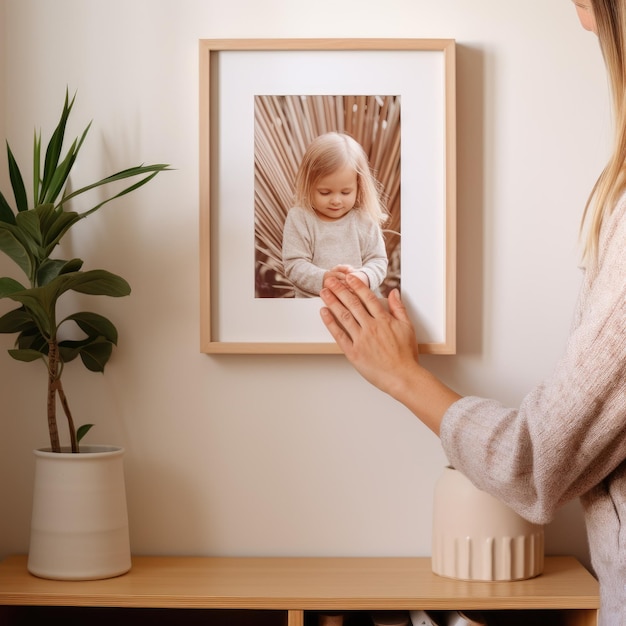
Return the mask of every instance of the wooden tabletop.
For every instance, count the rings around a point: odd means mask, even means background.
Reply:
[[[440,577],[431,573],[431,558],[224,558],[202,557],[133,557],[131,571],[124,575],[106,580],[73,582],[46,580],[32,576],[26,571],[27,556],[9,556],[0,565],[0,605],[89,606],[303,610],[408,610],[412,608],[432,609],[597,609],[599,605],[598,582],[574,557],[546,557],[544,573],[533,579],[515,582],[465,582]]]

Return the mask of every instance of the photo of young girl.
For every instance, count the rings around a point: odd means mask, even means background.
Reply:
[[[295,204],[288,212],[283,231],[283,264],[286,277],[294,287],[295,297],[317,297],[328,277],[335,277],[342,281],[351,273],[380,296],[379,288],[386,276],[388,261],[381,227],[388,217],[381,197],[380,186],[372,171],[365,151],[357,141],[346,133],[329,132],[316,137],[307,148],[297,173],[295,183]]]
[[[319,229],[315,236],[318,242],[331,234],[342,241],[342,254],[332,255],[322,263],[317,259],[313,264],[326,271],[332,270],[341,274],[363,268],[366,257],[353,251],[362,246],[370,266],[361,276],[385,298],[393,288],[401,288],[401,208],[400,204],[401,100],[399,95],[259,95],[254,98],[255,125],[254,134],[254,281],[255,299],[291,299],[318,295],[321,284],[309,286],[300,284],[297,268],[290,278],[285,265],[286,258],[304,258],[314,250],[306,251],[306,242],[297,242],[294,231],[315,226]],[[311,170],[305,174],[305,153],[309,152],[308,160],[317,146],[323,149],[323,143],[338,158],[351,159],[352,177],[357,170],[356,154],[360,153],[356,184],[358,188],[351,210],[339,219],[336,207],[328,215],[320,193],[315,204],[309,194],[296,190],[298,173],[302,169],[302,182],[313,192],[312,178],[321,176]],[[372,241],[354,241],[340,233],[340,226],[352,236],[361,230],[361,237],[376,235]],[[315,167],[326,167],[323,176],[329,175],[334,162],[324,166],[322,153],[314,158],[321,160]],[[385,251],[372,252],[380,243],[381,225]],[[379,268],[372,269],[371,254],[381,259]],[[383,282],[379,283],[385,257],[387,266]],[[345,256],[347,240],[353,241],[349,256]],[[293,234],[285,236],[284,228],[290,213],[288,231]],[[322,248],[315,243],[315,255],[322,255]]]

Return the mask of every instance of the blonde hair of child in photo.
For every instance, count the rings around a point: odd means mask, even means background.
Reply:
[[[344,133],[330,132],[316,137],[307,148],[296,176],[295,185],[295,204],[288,212],[283,232],[283,264],[286,276],[294,287],[296,297],[318,297],[327,277],[333,276],[344,282],[347,274],[353,274],[377,293],[386,276],[388,261],[381,225],[388,219],[381,193],[381,186],[372,173],[366,153],[360,144],[350,136]]]

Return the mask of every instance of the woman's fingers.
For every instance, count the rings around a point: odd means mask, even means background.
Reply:
[[[359,307],[364,311],[363,307],[358,298],[347,288],[343,282],[336,279],[331,279],[327,282],[328,286],[322,289],[320,296],[327,308],[322,309],[322,318],[325,324],[335,339],[337,340],[337,336],[341,337],[342,333],[346,335],[348,339],[352,340],[359,328],[359,324],[353,311]]]
[[[360,279],[355,279],[347,286],[336,281],[329,281],[327,287],[320,294],[326,307],[321,312],[322,319],[338,345],[358,371],[368,380],[381,389],[390,393],[399,383],[403,374],[416,365],[417,353],[414,331],[397,293],[392,294],[388,312],[377,296],[361,283]]]
[[[400,297],[398,289],[396,288],[391,291],[388,298],[389,308],[390,313],[397,319],[403,322],[411,324],[412,323],[409,316],[407,311]]]
[[[349,351],[352,345],[352,339],[344,329],[340,326],[331,310],[327,308],[322,308],[320,311],[321,318],[333,338],[341,350],[345,353]]]
[[[355,275],[351,274],[346,277],[346,282],[351,292],[357,296],[358,304],[354,300],[350,300],[359,311],[363,307],[372,318],[387,312],[378,296],[361,280]]]
[[[329,307],[340,322],[345,326],[350,324],[352,317],[362,328],[372,317],[386,312],[378,297],[356,276],[348,275],[345,282],[329,280],[326,284],[327,289],[320,294],[325,304]]]

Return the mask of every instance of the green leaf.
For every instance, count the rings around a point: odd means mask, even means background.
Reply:
[[[100,335],[96,337],[89,337],[79,341],[71,340],[65,340],[59,343],[59,352],[64,363],[70,362],[80,355],[83,364],[91,371],[98,372],[102,372],[112,353],[113,344]]]
[[[13,211],[1,191],[0,194],[0,221],[11,224],[15,224],[15,216]]]
[[[77,442],[80,442],[93,426],[93,424],[84,424],[79,427],[76,432],[76,436]]]
[[[60,325],[67,321],[74,321],[87,336],[95,338],[101,336],[113,344],[117,344],[118,335],[116,327],[108,319],[101,315],[91,312],[79,312],[66,317]]]
[[[160,172],[168,170],[169,166],[166,164],[155,164],[157,165],[139,166],[129,168],[107,177],[97,182],[79,189],[67,195],[63,200],[65,202],[92,189],[128,178],[148,174],[148,176],[124,189],[120,192],[106,199],[90,209],[80,214],[83,218],[96,211],[109,202],[135,190],[146,184]]]
[[[24,329],[19,335],[16,341],[16,347],[22,350],[29,349],[35,350],[39,352],[43,355],[47,355],[49,350],[48,342],[39,330],[36,324],[33,321],[31,326]]]
[[[34,210],[38,216],[40,221],[40,226],[42,231],[48,231],[57,219],[57,213],[52,202],[47,204],[39,204],[35,206]]]
[[[77,145],[76,139],[72,144],[67,154],[62,162],[58,164],[52,175],[47,191],[42,200],[45,203],[54,203],[62,191],[69,176],[76,159]]]
[[[43,356],[41,352],[34,350],[27,349],[23,350],[19,349],[12,349],[7,351],[13,359],[21,361],[26,362],[32,362],[39,359],[43,359]]]
[[[80,351],[80,356],[83,363],[88,370],[95,372],[102,372],[112,353],[113,345],[102,338],[90,344]]]
[[[72,225],[82,219],[78,213],[71,211],[63,211],[62,207],[55,208],[53,204],[49,203],[39,205],[33,210],[39,220],[39,230],[41,233],[41,245],[43,248],[39,254],[39,258],[44,258],[49,256],[62,237]]]
[[[24,290],[17,293],[15,289],[5,295],[24,304],[28,307],[35,301],[45,308],[51,311],[61,295],[70,290],[91,295],[103,295],[113,297],[121,297],[130,294],[130,287],[126,281],[120,277],[105,270],[92,270],[85,272],[79,271],[61,274],[45,285]],[[0,289],[0,298],[3,293]]]
[[[58,274],[61,275],[80,271],[83,265],[83,260],[78,258],[74,258],[64,263],[64,264]]]
[[[59,275],[79,271],[83,265],[83,261],[80,259],[73,259],[69,261],[58,259],[46,259],[41,265],[37,274],[37,284],[41,286],[46,285]]]
[[[37,204],[41,203],[41,199],[45,198],[57,168],[63,146],[66,126],[68,118],[74,103],[75,95],[69,102],[69,93],[66,89],[65,103],[58,123],[47,146],[45,158],[43,177]]]
[[[92,270],[87,272],[74,272],[59,275],[47,284],[34,288],[24,289],[18,282],[8,278],[0,279],[0,298],[7,297],[21,303],[29,311],[43,336],[48,340],[56,337],[56,305],[59,298],[62,294],[70,290],[91,295],[103,295],[113,297],[121,297],[130,294],[130,287],[126,281],[120,277],[105,270]]]
[[[22,306],[6,313],[0,317],[0,332],[5,334],[10,333],[21,332],[25,330],[30,330],[34,327],[36,328],[31,316]]]
[[[16,225],[19,230],[27,236],[29,240],[32,240],[37,247],[40,247],[42,243],[42,234],[39,216],[35,210],[27,210],[19,213],[16,217]]]
[[[24,211],[28,210],[28,204],[26,192],[22,176],[16,161],[7,141],[7,152],[9,168],[10,179],[15,198],[18,211]]]
[[[64,290],[65,291],[69,289],[81,293],[93,295],[103,295],[113,297],[121,297],[129,295],[131,291],[130,285],[122,278],[112,273],[105,270],[92,270],[84,272],[78,272],[58,277],[61,279],[67,276],[68,280]]]
[[[31,315],[34,321],[37,325],[40,331],[46,338],[50,338],[55,329],[54,298],[54,293],[50,293],[43,288],[34,288],[26,289],[18,282],[10,278],[0,278],[0,298],[9,298],[22,304]]]
[[[77,358],[81,350],[93,340],[88,337],[80,340],[66,340],[59,342],[58,346],[60,358],[62,362],[67,363]]]
[[[0,278],[0,299],[8,297],[12,298],[13,295],[22,291],[25,291],[25,287],[17,281],[9,277]]]
[[[43,238],[45,249],[45,254],[49,255],[67,231],[76,223],[82,219],[82,216],[75,212],[71,211],[63,211],[62,208],[55,208],[51,217],[45,224],[42,224]]]
[[[91,121],[82,134],[79,140],[75,139],[62,163],[57,166],[52,177],[46,194],[42,201],[46,202],[55,202],[58,197],[63,190],[68,179],[79,152],[83,144],[91,126]]]
[[[41,147],[41,134],[35,130],[34,134],[33,151],[33,201],[35,205],[40,204],[39,197],[39,191],[41,183],[40,178],[40,163],[41,159],[40,155]]]
[[[20,238],[21,234],[15,225],[4,222],[0,222],[0,250],[4,253],[30,278],[34,265],[34,260],[30,250]]]

